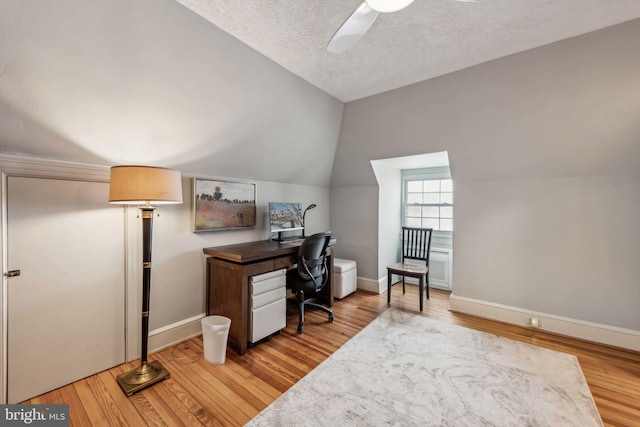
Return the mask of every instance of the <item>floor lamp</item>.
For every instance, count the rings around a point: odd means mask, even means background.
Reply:
[[[111,168],[109,203],[138,205],[141,211],[143,230],[143,277],[142,300],[141,362],[139,367],[118,376],[117,381],[125,393],[130,396],[134,393],[169,377],[171,373],[158,361],[147,362],[148,349],[149,315],[153,214],[157,204],[182,203],[182,188],[180,172],[170,169],[145,166],[116,166]]]

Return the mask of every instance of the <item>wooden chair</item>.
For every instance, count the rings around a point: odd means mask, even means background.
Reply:
[[[433,229],[429,228],[418,228],[402,227],[402,262],[391,265],[387,267],[388,273],[388,288],[387,298],[388,304],[390,304],[392,283],[392,276],[393,274],[402,276],[403,294],[405,293],[405,277],[410,277],[417,278],[419,282],[420,302],[420,311],[423,311],[423,292],[426,288],[426,295],[429,300],[429,263],[431,239]],[[424,265],[420,263],[404,263],[408,259],[423,261]]]

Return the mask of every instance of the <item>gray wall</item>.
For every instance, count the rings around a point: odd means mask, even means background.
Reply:
[[[639,277],[640,273],[640,228],[636,226],[640,213],[640,175],[603,176],[513,181],[488,181],[466,182],[456,188],[456,229],[454,233],[454,294],[608,325],[640,330],[640,316],[636,304],[640,297]]]
[[[0,151],[31,154],[53,158],[103,164],[141,163],[172,167],[185,172],[323,186],[328,186],[338,136],[343,104],[260,54],[173,0],[118,0],[96,1],[60,0],[2,0],[0,8]]]
[[[106,165],[119,164],[145,164],[177,168],[185,177],[184,205],[162,207],[154,228],[152,304],[151,329],[156,329],[199,315],[204,311],[204,266],[203,247],[265,239],[263,216],[267,201],[288,201],[319,205],[306,216],[310,233],[329,229],[329,183],[344,104],[296,76],[172,0],[119,0],[97,1],[60,0],[2,0],[0,4],[0,152]],[[188,176],[240,179],[257,182],[258,224],[255,230],[191,233],[191,186]]]
[[[346,104],[331,182],[332,227],[340,232],[341,240],[348,248],[370,240],[377,234],[378,218],[360,221],[368,227],[341,226],[355,221],[347,214],[360,211],[377,217],[379,203],[371,160],[448,150],[454,187],[454,253],[453,290],[456,295],[625,328],[640,329],[640,317],[632,304],[640,299],[639,275],[640,239],[637,223],[640,211],[640,86],[640,57],[636,54],[640,31],[638,20],[508,57],[417,84]],[[380,264],[376,247],[354,253],[360,276],[378,281],[385,266]]]
[[[374,278],[374,275],[367,275],[366,272],[376,271],[378,262],[377,257],[378,249],[378,204],[379,190],[377,184],[368,186],[350,186],[332,187],[330,193],[330,218],[331,228],[338,241],[335,249],[336,257],[357,260],[358,277]]]
[[[150,326],[152,330],[203,314],[205,307],[205,257],[201,249],[206,247],[230,244],[241,242],[263,240],[268,236],[268,226],[265,222],[268,201],[287,201],[300,202],[304,207],[316,202],[317,207],[306,214],[306,230],[308,234],[329,230],[329,188],[297,185],[263,181],[256,181],[257,195],[256,201],[257,211],[257,224],[255,229],[192,233],[192,179],[183,178],[183,189],[184,203],[180,205],[164,205],[159,209],[160,216],[154,219],[152,285]]]
[[[637,311],[628,310],[628,301],[638,301],[638,287],[629,278],[637,277],[638,241],[635,228],[640,190],[640,120],[640,58],[636,53],[640,21],[635,21],[348,104],[344,109],[342,103],[300,79],[171,0],[80,2],[73,0],[3,0],[0,9],[0,151],[103,164],[142,163],[177,168],[187,175],[248,179],[257,182],[259,204],[274,198],[319,204],[307,217],[318,231],[330,227],[339,239],[337,255],[358,260],[359,275],[377,281],[386,264],[378,249],[379,190],[369,160],[448,150],[456,192],[454,291],[461,295],[630,328],[639,329]],[[191,234],[188,204],[163,208],[154,236],[153,329],[187,318],[202,310],[203,278],[202,247],[262,238],[264,231]],[[608,206],[613,186],[626,202]],[[605,283],[609,292],[604,300],[596,294]],[[485,232],[501,245],[478,237]],[[502,221],[487,221],[493,215],[505,215]],[[331,179],[330,206],[326,192]],[[534,266],[545,278],[535,278]],[[532,266],[531,257],[544,264]],[[616,232],[606,233],[611,223]]]

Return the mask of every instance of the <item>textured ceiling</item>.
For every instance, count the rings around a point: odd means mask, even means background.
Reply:
[[[360,0],[253,0],[231,1],[209,0],[176,0],[217,26],[309,82],[341,100],[347,102],[441,75],[477,64],[634,19],[640,18],[640,0],[480,0],[476,2],[445,0],[417,0],[404,10],[380,15],[367,34],[351,49],[340,55],[330,54],[324,49],[334,33],[360,4]]]

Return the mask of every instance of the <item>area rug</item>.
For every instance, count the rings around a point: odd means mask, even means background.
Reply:
[[[388,309],[247,424],[247,426],[378,426],[382,425],[419,426],[598,426],[603,425],[577,360],[575,356],[448,324],[440,320]]]

